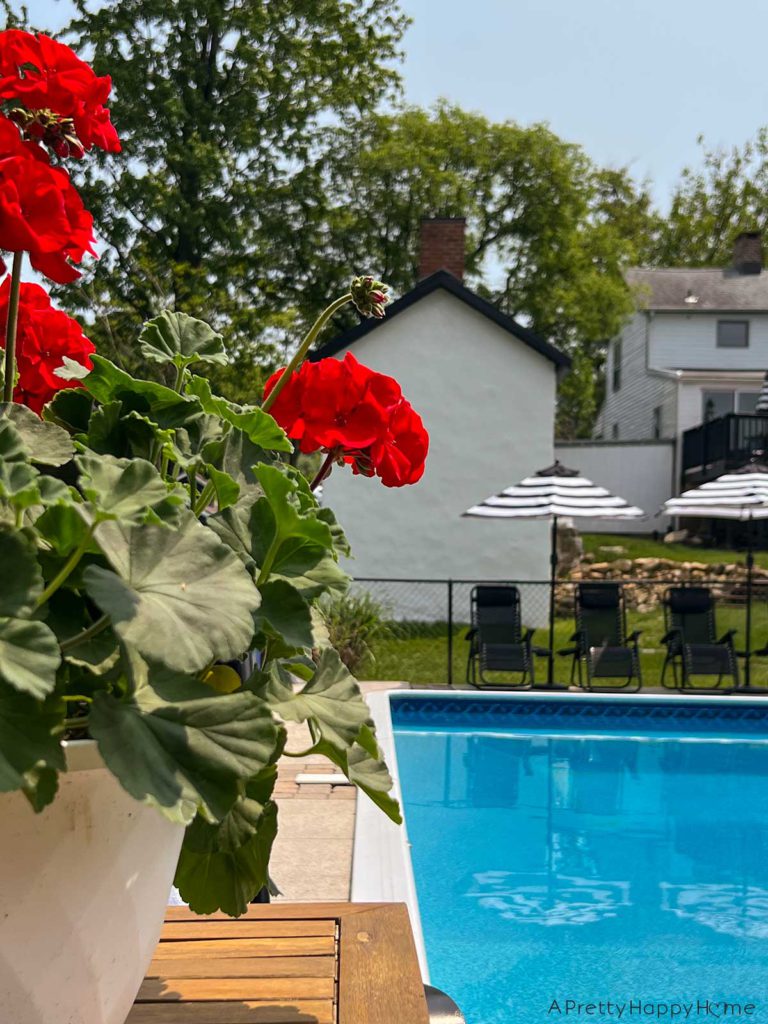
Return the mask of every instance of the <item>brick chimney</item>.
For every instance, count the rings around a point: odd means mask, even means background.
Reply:
[[[760,274],[763,264],[762,241],[761,232],[757,231],[741,232],[734,241],[733,254],[733,267],[740,274]]]
[[[419,276],[420,280],[440,270],[446,270],[459,280],[463,281],[465,257],[465,218],[425,218],[421,220],[420,233],[420,247]]]

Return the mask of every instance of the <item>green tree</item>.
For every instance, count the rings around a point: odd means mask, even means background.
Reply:
[[[407,22],[394,0],[206,0],[112,0],[92,11],[85,0],[74,0],[77,13],[65,36],[82,52],[92,52],[96,71],[113,76],[112,114],[123,144],[123,153],[85,168],[78,183],[103,243],[103,256],[77,289],[68,288],[58,298],[96,317],[91,334],[103,351],[134,370],[139,362],[132,342],[140,324],[167,306],[207,320],[224,334],[231,361],[222,382],[234,398],[252,397],[261,369],[300,314],[283,279],[293,235],[314,222],[323,209],[317,179],[330,148],[328,125],[355,130],[377,104],[396,90],[398,46]]]
[[[768,128],[761,128],[752,140],[728,150],[708,147],[699,139],[703,154],[701,169],[686,168],[673,192],[669,214],[661,226],[653,254],[654,262],[662,266],[725,266],[731,261],[733,238],[742,230],[765,230],[768,225]]]
[[[342,131],[323,172],[328,217],[300,239],[290,255],[294,265],[308,269],[293,284],[314,305],[337,290],[349,266],[374,271],[401,293],[414,285],[417,276],[419,221],[423,216],[463,216],[467,217],[467,282],[509,314],[521,319],[574,357],[574,371],[562,383],[558,429],[566,436],[588,436],[601,395],[598,381],[606,344],[631,308],[631,298],[622,278],[622,268],[644,257],[646,241],[656,228],[647,188],[637,185],[625,170],[598,168],[580,147],[562,140],[543,123],[525,127],[512,122],[496,123],[443,101],[430,111],[412,108],[368,119],[364,131]]]

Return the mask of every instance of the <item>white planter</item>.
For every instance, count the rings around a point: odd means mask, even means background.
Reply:
[[[61,775],[56,800],[40,814],[35,814],[21,793],[0,794],[0,1020],[5,1024],[124,1024],[157,942],[184,831],[161,816],[159,812],[133,800],[106,769],[92,740],[67,744],[68,773]]]

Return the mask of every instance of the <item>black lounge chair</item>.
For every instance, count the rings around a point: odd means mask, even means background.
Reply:
[[[672,688],[680,690],[693,688],[692,676],[718,676],[715,688],[721,687],[724,677],[732,677],[734,689],[738,687],[738,665],[733,640],[736,630],[731,629],[718,639],[716,630],[714,600],[710,590],[705,587],[675,587],[667,590],[664,600],[665,628],[666,632],[662,640],[667,649],[661,677],[662,686],[669,686],[665,681],[667,669],[671,665],[674,682]]]
[[[471,592],[471,627],[466,637],[470,644],[467,665],[467,683],[476,687],[485,686],[512,688],[528,687],[534,683],[534,664],[532,644],[534,629],[522,630],[520,591],[513,585],[477,585]],[[520,674],[518,682],[507,682],[487,677],[489,672]]]
[[[638,646],[639,630],[627,635],[626,615],[622,588],[616,583],[579,583],[576,590],[575,611],[576,630],[571,638],[574,646],[558,651],[560,655],[572,657],[571,684],[578,673],[578,685],[589,690],[638,690],[643,686]],[[614,680],[613,684],[594,684],[594,680]]]

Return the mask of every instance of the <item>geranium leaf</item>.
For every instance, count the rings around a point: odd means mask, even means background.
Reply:
[[[261,694],[281,717],[287,720],[301,722],[310,720],[324,740],[339,751],[346,751],[356,741],[362,726],[370,724],[370,713],[356,681],[333,648],[322,650],[313,679],[297,693],[293,693],[285,673],[286,669],[275,661],[270,667],[268,690],[262,690]]]
[[[77,388],[69,388],[58,391],[45,408],[43,414],[46,421],[52,421],[64,427],[73,434],[85,432],[93,409],[93,401],[90,395],[86,390]]]
[[[183,313],[165,311],[145,323],[139,336],[139,346],[145,358],[154,362],[173,365],[182,370],[195,361],[227,365],[227,359],[222,337],[206,323]]]
[[[397,824],[402,824],[402,819],[399,804],[390,794],[393,781],[376,745],[376,754],[372,754],[362,743],[357,742],[345,751],[340,751],[331,744],[321,740],[313,749],[313,753],[322,754],[338,766],[355,786],[361,790]],[[374,735],[368,730],[369,737]]]
[[[186,426],[202,415],[202,408],[196,399],[183,396],[172,389],[158,383],[134,378],[103,357],[95,354],[91,357],[93,368],[84,382],[91,395],[102,403],[120,400],[123,404],[123,415],[133,411],[147,417],[161,428],[168,429]]]
[[[31,410],[24,406],[15,403],[5,404],[0,403],[0,416],[7,417],[13,424],[17,430],[26,454],[31,462],[54,466],[62,465],[71,460],[74,453],[73,445],[69,435],[65,430],[55,424],[41,419]]]
[[[271,848],[277,832],[277,806],[271,799],[276,777],[276,767],[270,766],[245,785],[245,793],[237,799],[229,813],[219,825],[211,825],[198,815],[187,829],[174,881],[182,897],[195,913],[206,914],[219,910],[235,917],[246,912],[249,903],[268,882],[268,865]]]
[[[60,722],[60,717],[28,695],[20,693],[9,687],[0,685],[0,793],[23,788],[27,782],[24,775],[39,766],[63,770],[65,766],[63,751],[58,740],[53,734],[53,729]]]
[[[212,394],[209,382],[205,378],[193,376],[187,385],[186,392],[198,398],[205,412],[216,416],[240,430],[256,445],[266,450],[291,452],[293,446],[285,433],[270,414],[255,406],[240,406],[225,399]]]
[[[61,659],[58,642],[49,627],[43,622],[3,617],[0,621],[0,679],[22,692],[28,693],[37,698],[43,698],[55,688],[56,674]]]
[[[38,813],[54,801],[58,788],[58,773],[55,769],[45,766],[40,766],[32,769],[24,774],[23,792],[29,801],[34,811]]]
[[[260,600],[252,581],[235,555],[209,530],[188,513],[178,531],[155,525],[134,526],[110,522],[97,526],[96,538],[114,571],[91,565],[83,573],[87,592],[103,612],[110,615],[116,634],[146,657],[182,672],[197,672],[212,662],[235,659],[248,649],[254,630],[252,616]]]
[[[220,821],[229,812],[240,792],[240,787],[270,764],[281,741],[281,731],[263,702],[248,691],[220,695],[192,678],[149,667],[140,659],[132,657],[133,681],[132,693],[121,700],[102,690],[95,694],[90,716],[90,729],[105,762],[122,786],[137,800],[157,806],[169,819],[190,824],[198,810],[211,822]]]
[[[203,468],[215,490],[216,503],[219,511],[223,510],[235,504],[238,500],[240,493],[240,486],[226,473],[206,464]]]
[[[83,542],[88,532],[88,525],[82,511],[82,506],[60,504],[49,507],[35,520],[35,528],[51,546],[57,555],[65,558]],[[89,549],[93,551],[99,551],[95,541]]]
[[[34,609],[36,599],[43,590],[43,580],[35,545],[24,534],[0,529],[0,565],[3,575],[3,582],[0,588],[0,616],[17,616],[29,613]]]
[[[281,638],[290,646],[309,648],[313,646],[313,636],[312,623],[309,606],[298,591],[286,581],[279,579],[260,585],[261,603],[254,620],[257,628],[267,633]]]
[[[75,458],[80,474],[79,484],[84,494],[94,505],[100,518],[118,519],[124,522],[135,523],[142,521],[147,511],[170,500],[175,504],[182,504],[181,496],[171,497],[167,486],[153,465],[142,459],[120,459],[107,455],[95,455],[86,453]]]
[[[38,471],[30,465],[21,436],[15,425],[7,417],[0,417],[0,498],[4,498],[17,509],[27,508],[39,501]]]

